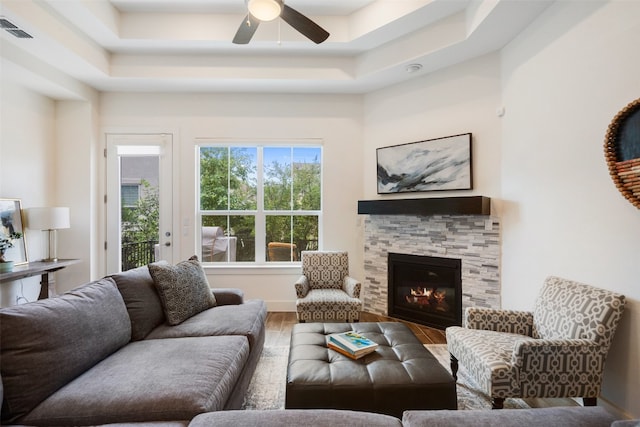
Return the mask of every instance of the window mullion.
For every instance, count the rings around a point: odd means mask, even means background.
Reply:
[[[227,211],[231,211],[231,147],[227,147]]]
[[[290,171],[289,169],[290,177],[290,207],[289,205],[290,211],[290,230],[289,243],[293,244],[294,240],[293,217],[294,203],[293,199],[294,193],[294,173],[293,175],[294,167],[294,158],[293,154],[294,150],[292,146],[290,149]]]
[[[264,164],[263,147],[258,147],[257,154],[257,210],[255,220],[256,261],[262,263],[266,262],[266,220],[264,206]]]

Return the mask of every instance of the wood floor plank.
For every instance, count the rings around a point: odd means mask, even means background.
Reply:
[[[296,314],[293,312],[268,312],[266,322],[266,336],[265,345],[272,346],[287,346],[290,341],[290,336],[293,325],[297,323]],[[423,344],[445,344],[446,342],[444,331],[406,321],[368,312],[362,312],[360,322],[401,322],[407,325]]]

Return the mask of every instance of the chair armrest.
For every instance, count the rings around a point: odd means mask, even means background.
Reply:
[[[463,324],[470,329],[476,329],[519,334],[527,336],[532,336],[533,324],[533,313],[526,311],[504,310],[474,307],[470,307],[465,310],[465,316]]]
[[[538,357],[543,354],[548,355],[558,355],[563,358],[571,357],[575,357],[586,353],[603,355],[602,345],[598,344],[592,340],[588,339],[524,339],[516,342],[514,348],[512,356],[512,361],[515,366],[524,367],[528,366],[528,362]],[[541,359],[538,359],[533,361],[536,367],[548,370],[549,367],[539,363]]]
[[[307,277],[303,275],[294,283],[295,287],[297,298],[305,298],[308,293],[310,289],[310,288]]]
[[[213,294],[216,300],[216,305],[238,305],[244,303],[244,294],[242,290],[235,288],[216,288],[212,290]]]
[[[571,388],[574,392],[573,396],[594,397],[598,394],[591,396],[594,390],[599,390],[602,380],[606,355],[602,345],[588,339],[525,339],[515,343],[511,361],[512,365],[519,371],[518,378],[522,384],[527,383],[534,387],[543,383],[547,391],[563,387]]]
[[[360,298],[361,284],[358,280],[349,276],[345,276],[343,283],[343,289],[350,297],[355,298]]]

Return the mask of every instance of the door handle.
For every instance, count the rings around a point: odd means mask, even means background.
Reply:
[[[171,242],[166,242],[164,245],[168,247],[171,246]]]

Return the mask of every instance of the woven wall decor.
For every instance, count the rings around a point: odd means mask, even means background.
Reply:
[[[635,206],[640,209],[640,98],[627,105],[614,117],[607,130],[604,146],[605,157],[611,177],[621,194]]]

